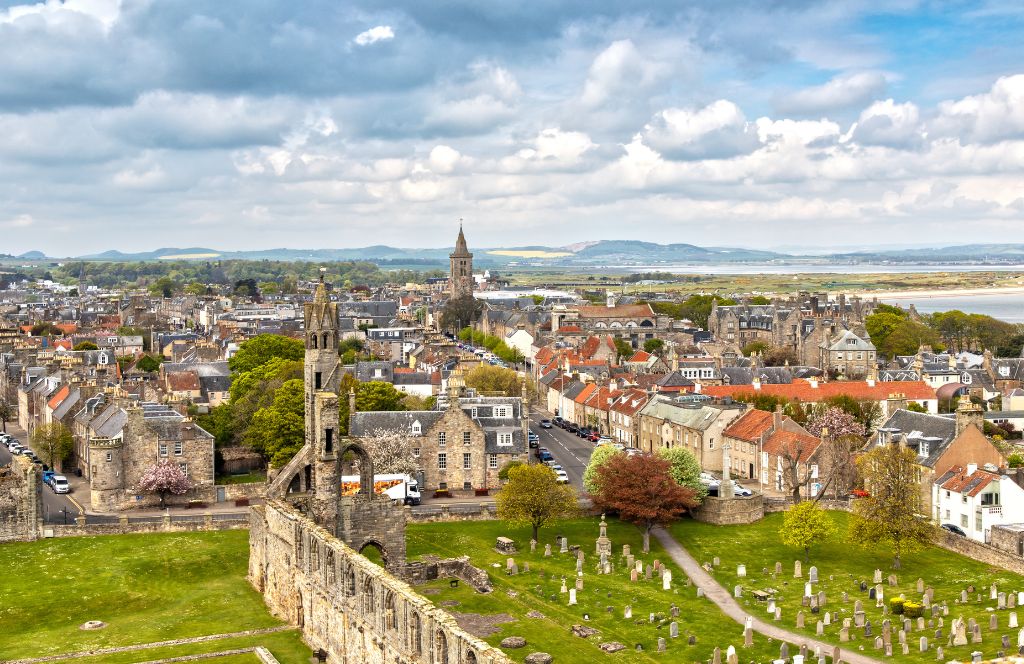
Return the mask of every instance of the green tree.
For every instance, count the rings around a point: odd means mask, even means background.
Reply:
[[[83,341],[73,346],[73,351],[84,351],[97,350],[99,349],[98,345],[92,342],[88,341]]]
[[[1024,454],[1018,452],[1014,452],[1009,455],[1007,459],[1007,463],[1008,467],[1013,468],[1018,468],[1024,466]]]
[[[579,512],[578,497],[571,485],[558,483],[557,477],[552,469],[543,464],[532,464],[511,468],[508,473],[508,480],[496,498],[497,514],[500,519],[514,523],[526,524],[532,527],[532,539],[538,541],[540,528],[554,520],[571,518]]]
[[[482,304],[472,296],[450,299],[442,310],[440,318],[441,329],[450,330],[460,329],[475,322],[482,311]]]
[[[804,552],[804,559],[809,561],[809,551],[811,547],[822,543],[830,539],[836,532],[836,525],[826,511],[822,509],[817,501],[802,501],[791,506],[785,513],[780,534],[783,544],[790,547],[800,549]]]
[[[173,297],[175,293],[180,292],[181,286],[167,275],[158,279],[148,287],[149,292],[153,295],[160,296],[164,298],[169,298]]]
[[[185,293],[190,295],[199,296],[207,294],[207,286],[203,283],[196,281],[192,281],[185,289]]]
[[[7,422],[12,420],[15,416],[15,408],[10,403],[6,401],[6,398],[0,395],[0,418],[0,422],[2,422],[3,431],[6,432],[6,426]]]
[[[743,346],[741,350],[744,356],[750,357],[752,355],[756,353],[762,355],[762,356],[769,352],[772,348],[771,344],[765,341],[759,340],[754,340]]]
[[[356,390],[356,407],[358,412],[385,411],[397,411],[404,410],[403,402],[406,394],[396,389],[391,383],[380,381],[370,381],[357,384]]]
[[[693,295],[683,302],[679,312],[679,318],[687,318],[700,328],[707,328],[710,315],[713,303],[716,302],[721,306],[728,306],[737,304],[735,300],[722,297],[718,295]]]
[[[758,295],[750,298],[748,303],[752,305],[759,305],[759,306],[771,304],[771,300],[767,297],[762,295]]]
[[[587,466],[583,474],[583,488],[586,493],[591,494],[597,490],[597,486],[596,481],[598,468],[615,455],[624,453],[611,445],[599,445],[592,452]]]
[[[520,396],[522,388],[522,380],[514,369],[482,364],[465,374],[464,381],[466,386],[475,389],[480,393],[497,394],[508,396]]]
[[[162,363],[162,356],[158,356],[155,358],[150,355],[145,355],[136,362],[135,367],[140,370],[149,373],[157,371]]]
[[[921,487],[918,473],[916,453],[912,449],[895,445],[881,445],[860,457],[857,462],[868,496],[855,500],[849,528],[849,539],[853,542],[868,545],[883,543],[891,547],[894,557],[893,569],[900,569],[903,555],[931,542],[935,535],[935,529],[928,519],[918,515],[921,510]]]
[[[30,331],[32,336],[63,336],[63,331],[53,323],[49,322],[40,322],[33,325]]]
[[[294,379],[286,382],[275,392],[272,404],[257,410],[254,414],[245,435],[245,443],[268,459],[272,467],[279,468],[286,464],[304,445],[304,384],[302,379]]]
[[[617,337],[613,339],[617,357],[619,362],[629,359],[635,352],[635,351],[630,343],[622,338]]]
[[[700,481],[700,477],[702,469],[698,460],[689,450],[681,447],[663,448],[657,451],[657,456],[669,462],[670,466],[668,472],[675,482],[681,486],[689,488],[693,490],[698,501],[702,501],[707,496],[707,486]]]
[[[509,474],[513,468],[515,468],[526,465],[523,461],[513,460],[505,463],[499,471],[498,476],[499,480],[503,482],[507,482]]]
[[[242,343],[237,351],[228,361],[230,369],[236,373],[248,371],[277,357],[289,360],[304,360],[304,343],[299,340],[272,334],[261,334]]]
[[[917,402],[909,402],[906,409],[912,412],[923,413],[927,413],[928,411],[926,407]]]
[[[296,360],[290,360],[279,357],[273,357],[268,361],[249,370],[235,375],[230,386],[230,401],[235,404],[253,390],[268,382],[280,376],[286,376],[285,380],[293,378],[303,378],[303,362]]]
[[[644,344],[644,351],[656,355],[660,355],[663,349],[665,344],[662,339],[653,338],[645,341]]]
[[[230,445],[233,441],[234,431],[231,406],[225,402],[211,409],[208,413],[197,415],[195,418],[198,425],[213,436],[215,440],[215,446],[218,448]]]
[[[31,434],[31,447],[37,453],[44,464],[55,469],[60,469],[63,462],[67,460],[74,448],[74,440],[70,431],[60,421],[39,425]]]

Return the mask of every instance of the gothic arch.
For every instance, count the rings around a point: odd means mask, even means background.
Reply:
[[[318,337],[316,333],[312,333],[310,337],[310,338],[311,349],[315,349],[314,350],[318,348]]]
[[[366,450],[358,443],[350,439],[342,444],[339,451],[338,457],[343,460],[347,453],[351,452],[356,456],[359,461],[360,489],[357,495],[364,497],[373,497],[373,478],[374,474],[372,460]],[[338,489],[340,492],[340,483]]]
[[[448,649],[448,642],[447,637],[443,630],[438,629],[435,634],[434,660],[436,664],[449,664]]]
[[[384,545],[375,539],[368,539],[359,547],[358,552],[365,556],[364,551],[368,548],[374,548],[380,553],[381,560],[386,568],[388,560],[388,554]]]

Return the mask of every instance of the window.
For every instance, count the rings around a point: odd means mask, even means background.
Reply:
[[[474,419],[478,418],[478,410],[475,406],[471,408],[471,417]]]
[[[709,440],[709,450],[713,450],[714,448],[714,440],[715,439],[711,438]]]
[[[463,470],[471,470],[472,468],[471,453],[463,453]]]
[[[419,458],[421,452],[421,448],[419,447],[416,447],[412,448],[412,453],[415,458]]]
[[[315,372],[314,381],[315,385],[315,389],[320,390],[322,386],[322,372]]]
[[[174,456],[183,456],[183,441],[175,441],[174,446]]]
[[[439,447],[446,447],[446,432],[440,431],[438,434],[438,443]]]
[[[447,470],[447,457],[446,453],[438,453],[438,470]]]
[[[111,462],[112,460],[112,454],[111,452],[107,452],[106,455],[106,460],[107,462]]]
[[[188,464],[186,463],[180,463],[178,464],[183,473],[187,475],[188,473]]]
[[[496,454],[488,454],[488,469],[494,470],[498,468],[498,460]]]
[[[162,457],[168,457],[168,448],[167,443],[162,442],[158,444],[159,456]]]
[[[325,431],[325,452],[329,454],[333,452],[333,428],[327,428]]]
[[[964,529],[968,527],[968,517],[966,514],[962,514],[961,517],[961,525]]]
[[[497,444],[500,446],[512,446],[512,433],[498,433],[497,438]]]
[[[503,418],[510,417],[510,408],[507,406],[498,406],[494,408],[494,417]]]
[[[471,443],[471,432],[467,431],[465,431],[462,435],[462,441],[464,445],[470,445]]]
[[[412,423],[411,429],[411,435],[418,436],[422,434],[422,424],[417,420]]]
[[[951,513],[949,509],[946,509],[945,512],[945,519],[948,521],[950,519],[951,515]]]

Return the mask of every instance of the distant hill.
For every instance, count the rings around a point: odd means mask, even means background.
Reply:
[[[48,257],[42,252],[38,251],[29,251],[24,253],[17,256],[17,258],[29,260],[43,260]]]
[[[858,258],[875,257],[899,260],[922,260],[942,262],[988,261],[1013,262],[1024,259],[1024,244],[972,244],[970,245],[959,245],[937,248],[921,248],[885,251],[875,251],[869,250],[838,255],[844,257],[853,257]]]

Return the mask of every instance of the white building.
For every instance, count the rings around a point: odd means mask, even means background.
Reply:
[[[932,488],[933,493],[934,519],[941,524],[952,524],[961,528],[969,538],[980,542],[989,543],[992,526],[1021,522],[1024,518],[1024,490],[1009,476],[1000,474],[994,466],[988,464],[983,469],[974,464],[967,464],[966,468],[959,466],[952,467],[935,481]]]

